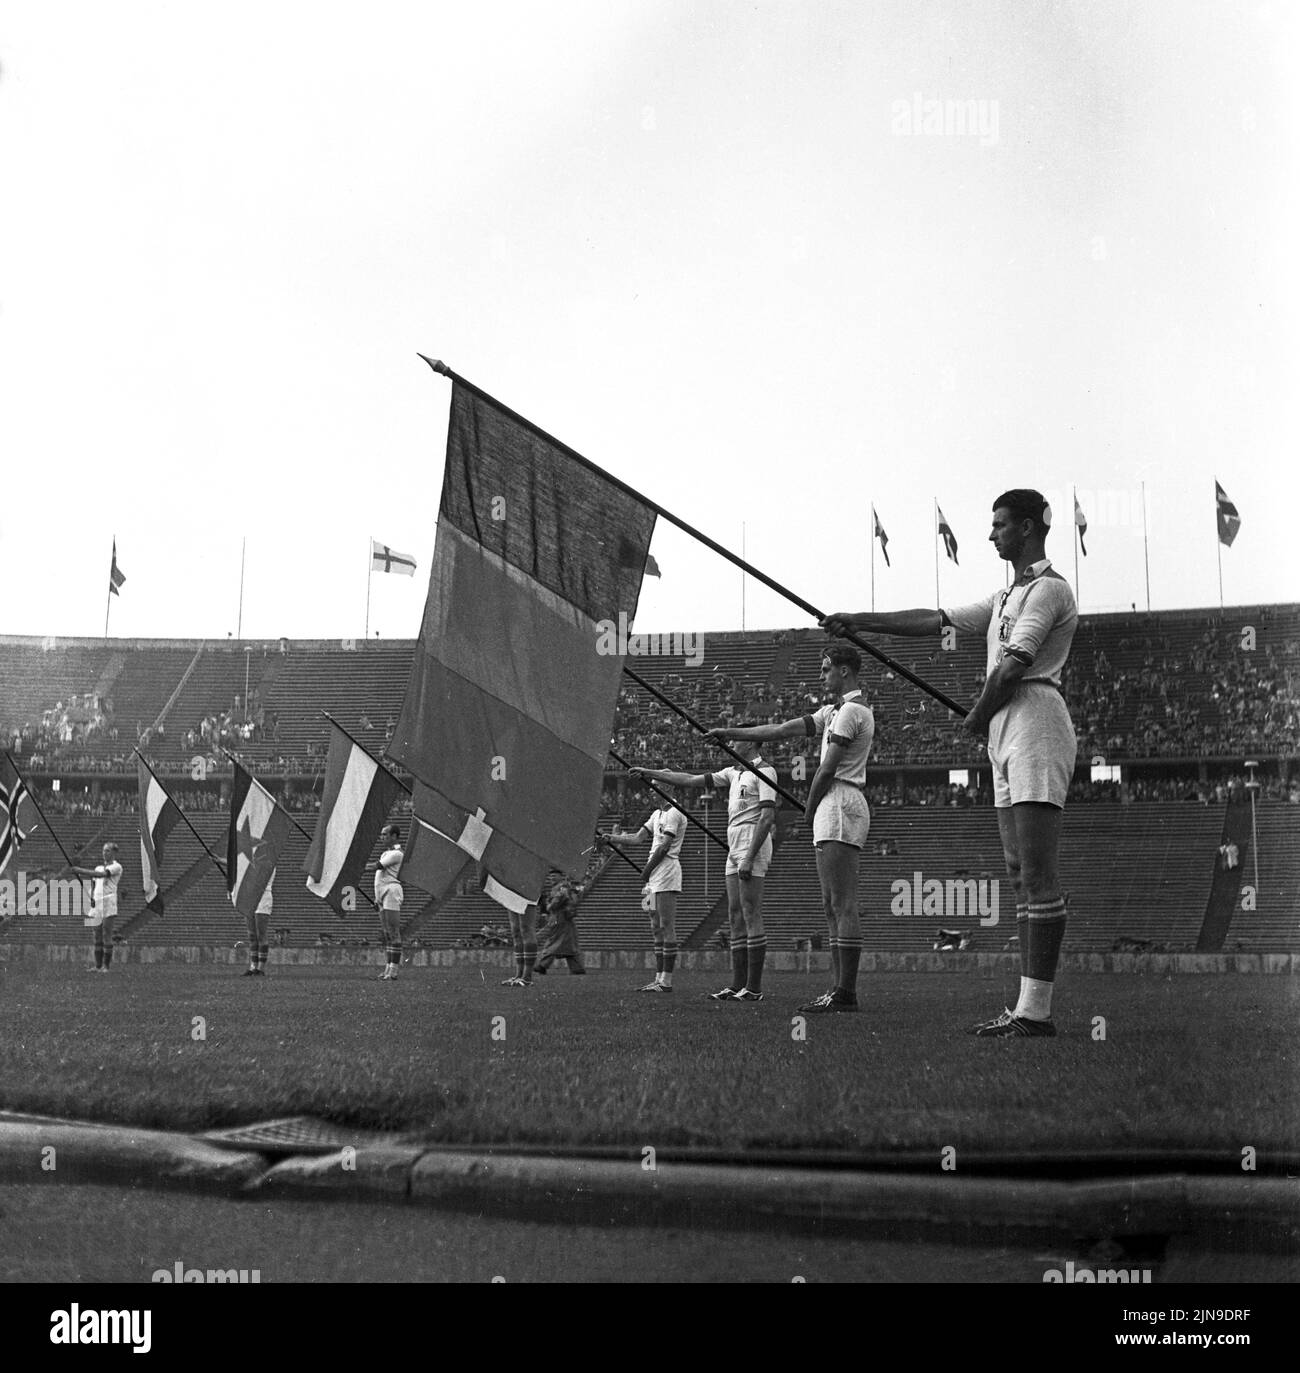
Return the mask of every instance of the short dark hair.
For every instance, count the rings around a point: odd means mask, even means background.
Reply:
[[[1005,508],[1014,520],[1018,522],[1028,520],[1034,523],[1039,534],[1045,536],[1050,526],[1050,509],[1047,502],[1041,493],[1034,489],[1016,488],[1003,493],[993,503],[992,509]]]
[[[395,824],[391,824],[384,827],[383,834],[386,836],[391,836],[400,841],[401,835],[401,829]]]
[[[822,658],[828,660],[833,665],[848,667],[855,675],[861,671],[862,660],[859,651],[850,644],[833,644],[826,647],[822,653]]]

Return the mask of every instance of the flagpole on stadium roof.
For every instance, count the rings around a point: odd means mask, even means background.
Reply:
[[[152,768],[147,760],[137,747],[133,751],[159,786],[167,798],[176,808],[178,813],[201,847],[225,880],[227,876],[226,867],[211,851],[181,806]]]
[[[1215,505],[1216,551],[1218,570],[1218,582],[1221,613],[1224,607],[1224,603],[1221,550],[1222,546],[1222,539],[1219,529],[1218,502],[1218,485],[1216,479]]]
[[[1078,607],[1079,595],[1079,546],[1080,538],[1078,524],[1074,514],[1078,510],[1077,493],[1077,486],[1072,484],[1072,502],[1071,521],[1075,531],[1074,548],[1074,567],[1076,612]]]
[[[1146,607],[1148,614],[1151,608],[1149,570],[1149,553],[1147,511],[1145,493],[1145,482],[1141,481],[1141,487],[1143,518],[1144,548],[1144,559],[1146,594]]]
[[[563,452],[576,462],[634,499],[809,614],[820,623],[827,616],[812,604],[629,485],[613,475],[455,372],[440,360],[417,354],[435,372],[446,377],[490,404],[506,416]],[[856,634],[850,633],[842,637],[938,701],[955,714],[964,718],[968,712],[943,692],[925,681],[903,665]]]
[[[677,802],[672,796],[662,790],[647,778],[638,778],[647,788],[677,808],[681,810],[688,822],[698,828],[718,846],[730,852],[730,846],[682,807]],[[622,766],[629,769],[633,766],[620,756],[612,747],[609,751],[609,756]]]
[[[111,608],[113,589],[112,567],[115,566],[115,534],[113,540],[113,549],[108,590],[106,597],[106,606],[104,635],[105,641],[108,636],[109,620],[109,616]]]
[[[872,525],[870,540],[870,580],[871,608],[873,615],[875,611],[874,555],[874,547],[876,539],[875,531],[877,522],[876,512],[872,503],[871,507]]]
[[[936,604],[936,609],[942,609],[940,587],[940,562],[938,548],[940,538],[939,523],[939,508],[937,504],[937,497],[934,501],[935,516],[934,537]]]
[[[373,570],[374,554],[374,543],[373,536],[368,537],[368,561],[365,624],[363,639],[363,643],[368,643],[368,623],[371,588],[371,579]]]
[[[246,549],[246,534],[241,540],[241,562],[236,640],[242,640],[242,606],[244,590],[245,559]]]

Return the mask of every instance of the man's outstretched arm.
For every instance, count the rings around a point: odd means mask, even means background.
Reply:
[[[918,637],[940,634],[942,627],[942,618],[939,610],[919,608],[893,612],[835,612],[825,617],[821,623],[828,634],[838,637],[853,632]]]

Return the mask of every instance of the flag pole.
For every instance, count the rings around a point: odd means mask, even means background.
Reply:
[[[1222,540],[1219,533],[1218,498],[1218,488],[1216,480],[1215,505],[1215,530],[1216,552],[1218,568],[1218,580],[1220,605],[1221,613],[1224,608],[1224,601],[1222,567]]]
[[[455,372],[440,360],[417,354],[435,372],[481,398],[505,416],[564,453],[578,464],[626,494],[804,611],[820,622],[827,617],[817,607],[712,539],[685,521],[579,453]],[[841,636],[904,679],[928,694],[963,719],[968,711],[877,647],[854,633]]]
[[[368,627],[372,569],[373,571],[373,536],[369,536],[368,545],[368,560],[365,626],[363,641],[368,643]]]
[[[677,808],[681,810],[688,822],[700,830],[718,846],[730,853],[730,846],[689,813],[684,807],[680,807],[674,798],[662,790],[647,778],[638,778],[648,789]],[[631,769],[632,766],[611,747],[608,755],[624,768]]]
[[[741,616],[742,622],[742,633],[745,628],[746,594],[746,577],[742,570],[741,592],[742,594]],[[746,524],[742,520],[742,561],[746,556]]]
[[[1149,558],[1147,511],[1145,495],[1145,481],[1141,482],[1144,536],[1144,558],[1146,597],[1146,607],[1148,614],[1151,608],[1150,595]]]
[[[23,782],[26,789],[26,794],[30,799],[38,815],[45,825],[65,861],[66,866],[70,868],[76,867],[36,798],[35,793],[17,766],[15,761],[8,750],[4,750],[3,756],[7,759],[19,779]]]
[[[872,520],[872,526],[870,542],[870,576],[871,598],[871,608],[873,615],[875,612],[874,554],[874,547],[876,539],[875,533],[877,521],[876,513],[872,504],[871,508]]]
[[[935,574],[936,598],[936,608],[942,609],[940,587],[940,562],[938,550],[939,536],[938,510],[937,497],[934,501],[935,514],[934,535]]]
[[[1074,557],[1075,591],[1076,609],[1079,601],[1079,547],[1080,539],[1079,528],[1075,513],[1078,509],[1077,500],[1077,486],[1072,484],[1072,497],[1073,507],[1071,511],[1071,521],[1076,533],[1076,537],[1074,541]]]
[[[105,641],[108,637],[109,619],[113,589],[112,568],[115,564],[115,534],[113,540],[113,560],[110,566],[110,575],[106,600],[106,606],[104,635]]]
[[[339,730],[345,737],[383,770],[409,795],[413,795],[412,788],[408,785],[380,760],[374,755],[327,711],[322,710],[320,714]]]
[[[153,770],[148,761],[137,747],[133,751],[159,786],[168,800],[170,800],[200,846],[221,874],[224,880],[228,876],[224,864],[214,855],[176,799]]]
[[[241,548],[241,563],[236,641],[242,640],[242,607],[244,588],[245,558],[246,548],[246,535],[242,537]]]
[[[702,734],[707,734],[708,728],[695,719],[691,715],[629,668],[624,665],[623,672],[656,699],[666,706]],[[720,749],[746,770],[773,786],[776,792],[802,812],[805,808],[805,803],[782,788],[779,783],[773,783],[750,762],[718,739],[714,741]]]

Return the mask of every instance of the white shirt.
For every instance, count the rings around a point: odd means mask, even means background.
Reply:
[[[775,806],[776,793],[774,784],[777,778],[776,769],[770,764],[764,763],[760,756],[752,761],[762,774],[761,778],[745,768],[735,765],[710,774],[709,781],[715,788],[728,787],[728,828],[758,822],[764,804]]]
[[[1069,582],[1054,570],[1048,558],[1029,565],[1011,587],[996,591],[981,601],[941,611],[943,621],[961,631],[986,634],[987,644],[986,673],[990,675],[1005,656],[1014,656],[1031,668],[1028,678],[1046,680],[1059,687],[1077,625],[1077,607]]]
[[[657,809],[644,823],[642,828],[651,831],[651,852],[653,853],[666,838],[670,841],[664,861],[678,860],[684,841],[687,823],[684,813],[677,807]]]
[[[107,865],[97,865],[94,871],[96,875],[93,897],[96,908],[106,916],[115,916],[118,912],[118,883],[123,871],[122,865],[117,860]]]
[[[823,732],[820,757],[823,762],[832,742],[844,744],[844,752],[836,767],[835,780],[861,787],[866,784],[866,766],[874,736],[874,714],[860,699],[861,689],[855,689],[845,694],[838,705],[824,705],[808,718],[811,722],[810,734],[819,729]]]
[[[381,853],[378,867],[375,875],[374,886],[376,899],[380,898],[385,890],[395,887],[400,887],[399,875],[404,854],[400,846],[395,846]]]

